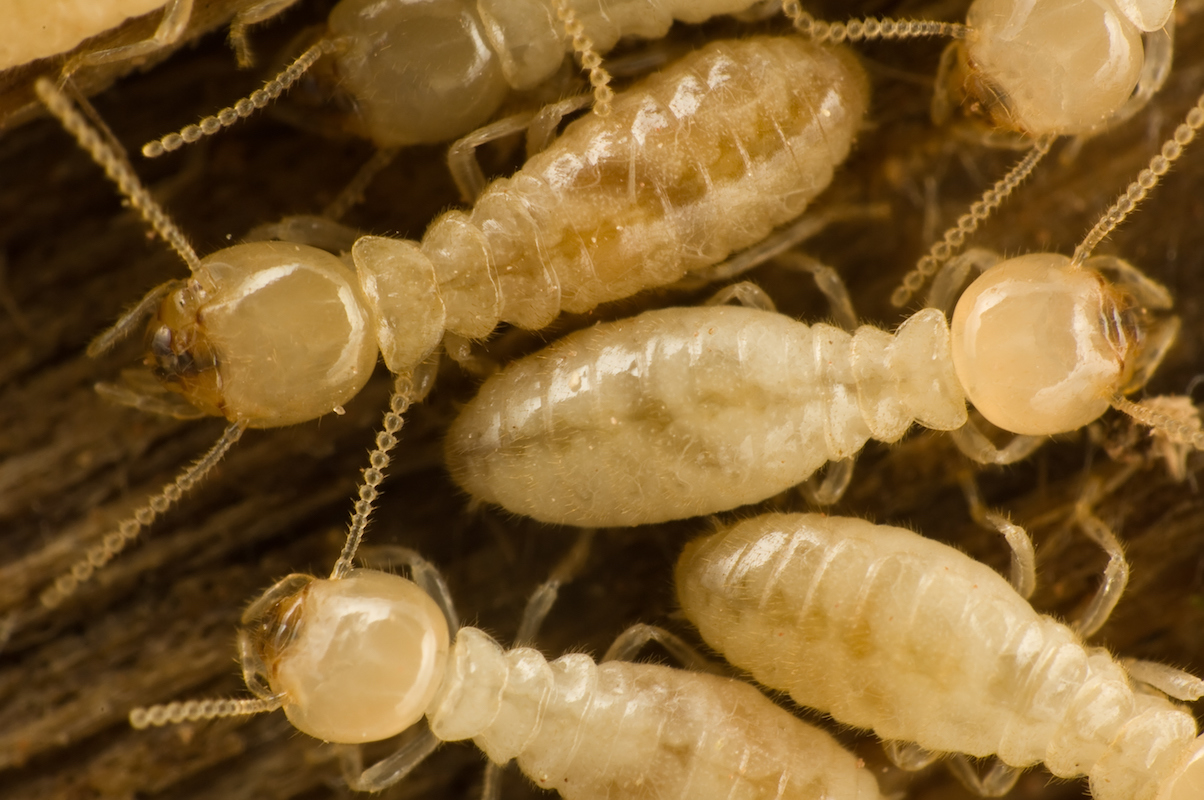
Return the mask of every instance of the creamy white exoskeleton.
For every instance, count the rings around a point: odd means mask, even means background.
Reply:
[[[854,519],[809,515],[760,515],[688,544],[677,565],[676,582],[682,608],[708,643],[763,684],[787,692],[800,704],[823,711],[842,723],[872,729],[883,739],[917,743],[927,750],[996,757],[1015,768],[1041,763],[1063,779],[1087,775],[1095,800],[1191,800],[1204,794],[1204,744],[1192,715],[1160,694],[1135,690],[1127,671],[1105,650],[1087,647],[1071,628],[1037,613],[1000,575],[957,550],[902,529]],[[1196,679],[1185,697],[1198,697],[1201,683]]]
[[[1183,443],[1204,448],[1202,433],[1123,397],[1145,384],[1177,332],[1177,320],[1153,321],[1148,312],[1170,308],[1170,293],[1121,259],[1088,255],[1152,188],[1204,124],[1203,97],[1158,154],[1080,244],[1073,258],[1050,253],[1007,259],[973,250],[951,263],[933,293],[944,306],[972,266],[985,270],[958,300],[950,328],[937,308],[924,309],[903,323],[894,335],[866,325],[851,333],[826,325],[808,326],[766,311],[731,308],[666,309],[576,332],[490,378],[452,426],[445,449],[451,473],[471,495],[543,521],[592,527],[651,523],[715,512],[766,499],[804,480],[826,462],[851,458],[869,439],[896,442],[914,421],[936,430],[959,430],[958,445],[980,462],[1006,463],[1031,452],[1031,441],[998,451],[966,419],[967,398],[994,425],[1020,435],[1043,436],[1075,430],[1100,416],[1111,405]]]
[[[1147,104],[1169,74],[1173,45],[1173,0],[976,0],[970,5],[965,25],[924,21],[869,19],[844,23],[824,23],[804,12],[798,0],[786,0],[783,10],[799,30],[820,42],[941,35],[955,38],[944,54],[933,102],[933,117],[946,118],[952,105],[965,104],[974,114],[986,118],[996,131],[1033,138],[1033,149],[958,220],[916,265],[892,296],[893,305],[903,306],[1033,169],[1059,135],[1091,135],[1131,117]]]
[[[798,216],[827,185],[851,146],[869,103],[866,77],[850,53],[789,38],[754,38],[710,44],[615,97],[610,115],[581,118],[513,177],[494,181],[470,212],[448,211],[431,225],[421,243],[368,236],[355,241],[351,254],[355,271],[333,254],[300,243],[264,242],[236,245],[201,259],[125,164],[47,80],[37,83],[41,98],[190,267],[191,278],[158,287],[93,346],[101,350],[151,316],[148,363],[169,388],[184,395],[170,407],[180,415],[224,415],[232,424],[210,454],[135,514],[42,597],[45,605],[56,605],[201,478],[246,428],[291,425],[336,410],[364,386],[380,353],[399,381],[368,472],[378,483],[401,424],[401,413],[429,389],[430,358],[447,332],[471,339],[485,338],[502,320],[531,330],[545,326],[563,310],[582,311],[709,267],[764,238],[773,228]],[[153,398],[160,407],[175,395]]]
[[[186,24],[191,10],[192,0],[76,0],[72,2],[47,3],[36,0],[14,0],[5,7],[6,36],[0,38],[0,70],[10,69],[35,60],[67,52],[85,40],[114,28],[128,20],[165,7],[164,18],[177,16],[181,27]]]
[[[755,0],[627,0],[604,2],[597,0],[440,0],[420,3],[407,0],[341,0],[330,13],[325,37],[257,94],[180,131],[148,144],[142,152],[152,158],[218,131],[261,108],[320,59],[326,63],[318,76],[336,92],[343,94],[354,111],[340,123],[348,132],[369,139],[382,148],[442,142],[463,136],[488,121],[512,90],[530,90],[556,74],[567,53],[579,52],[603,103],[611,97],[598,57],[624,37],[662,38],[674,22],[699,23],[715,16],[740,13],[755,5]]]
[[[1002,262],[973,283],[957,306],[951,334],[943,313],[930,307],[910,317],[894,334],[866,325],[851,333],[823,323],[809,326],[774,312],[730,306],[655,310],[574,333],[492,375],[450,429],[445,449],[452,476],[475,497],[546,522],[592,527],[645,524],[717,512],[768,498],[805,480],[825,463],[853,457],[869,439],[896,442],[914,422],[940,431],[966,426],[968,398],[991,423],[1019,434],[1046,435],[1077,429],[1102,414],[1120,393],[1144,382],[1164,343],[1145,354],[1139,344],[1140,309],[1097,274],[1055,254],[1035,254]],[[1002,459],[998,453],[968,445],[967,453],[984,461]]]
[[[774,705],[750,685],[733,679],[651,665],[614,661],[598,664],[584,654],[567,655],[549,663],[538,651],[526,647],[507,650],[478,628],[460,627],[449,647],[449,606],[444,610],[414,583],[393,574],[360,568],[328,581],[295,574],[278,583],[248,610],[241,638],[245,681],[261,700],[192,701],[133,711],[130,721],[137,727],[283,708],[292,723],[303,732],[331,742],[360,743],[392,737],[425,719],[430,728],[396,754],[350,780],[354,789],[376,792],[400,780],[441,741],[473,740],[497,765],[515,759],[530,780],[567,798],[729,798],[733,795],[768,800],[880,800],[873,775],[829,736]]]

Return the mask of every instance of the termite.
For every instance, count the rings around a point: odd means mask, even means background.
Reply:
[[[951,105],[965,104],[991,124],[996,133],[1017,134],[1033,141],[1032,149],[1010,173],[990,188],[924,256],[892,295],[892,304],[901,308],[1033,169],[1059,135],[1089,136],[1128,119],[1145,107],[1169,75],[1173,46],[1173,0],[974,0],[964,24],[871,18],[841,23],[820,22],[803,10],[798,0],[786,0],[782,7],[797,29],[818,41],[845,42],[941,35],[955,39],[942,58],[933,101],[934,117],[945,117]]]
[[[1204,447],[1200,431],[1123,397],[1144,385],[1178,332],[1177,319],[1155,320],[1150,313],[1171,307],[1170,293],[1122,259],[1089,255],[1158,181],[1204,123],[1203,96],[1157,155],[1079,244],[1073,258],[1046,252],[1006,259],[975,250],[948,264],[931,297],[945,306],[972,267],[986,270],[960,296],[950,326],[940,308],[926,308],[906,320],[893,334],[868,325],[851,332],[825,324],[809,326],[767,310],[729,307],[662,309],[577,332],[493,375],[452,426],[445,449],[451,475],[474,497],[547,522],[585,526],[637,525],[707,514],[766,499],[801,482],[827,462],[849,459],[870,439],[895,443],[913,423],[951,432],[963,452],[981,463],[1009,463],[1030,454],[1044,436],[1077,430],[1113,407],[1183,443]],[[967,416],[967,399],[992,424],[1019,435],[1004,449],[997,449]]]
[[[1104,649],[1086,647],[1080,632],[1037,612],[1010,584],[992,570],[955,549],[903,529],[850,518],[770,514],[746,520],[688,544],[677,565],[676,582],[682,608],[709,644],[765,685],[787,691],[800,704],[826,712],[842,723],[872,729],[885,741],[916,743],[923,750],[998,757],[1004,764],[1021,769],[1042,762],[1058,778],[1088,777],[1094,800],[1188,800],[1204,793],[1204,741],[1191,714],[1159,693],[1140,690],[1124,666]],[[1162,665],[1139,661],[1132,674],[1181,701],[1204,697],[1204,680]],[[1007,791],[1016,771],[997,770],[992,795]]]
[[[700,23],[712,17],[747,11],[757,0],[680,0],[653,3],[646,0],[618,4],[584,0],[446,0],[418,3],[395,0],[342,0],[332,9],[323,36],[258,92],[209,117],[143,146],[143,155],[154,158],[233,124],[265,106],[320,61],[329,62],[324,78],[348,97],[354,112],[343,123],[347,131],[387,148],[449,141],[469,133],[490,119],[512,90],[531,90],[557,73],[567,53],[577,53],[589,75],[597,105],[604,114],[613,96],[599,54],[611,50],[621,37],[662,38],[674,22]]]
[[[795,218],[826,185],[850,148],[867,107],[866,76],[849,53],[788,38],[754,38],[708,46],[616,97],[611,115],[581,118],[513,177],[493,182],[470,213],[449,211],[431,225],[421,243],[373,236],[360,237],[350,250],[356,273],[338,257],[308,245],[280,242],[239,244],[201,259],[125,163],[47,79],[36,84],[43,101],[191,268],[192,278],[158,286],[89,349],[98,353],[150,317],[148,363],[174,394],[146,401],[184,415],[224,415],[231,424],[209,453],[135,513],[42,595],[42,604],[53,608],[111,559],[207,472],[246,430],[299,423],[340,408],[369,379],[379,351],[398,381],[374,455],[361,511],[365,520],[406,408],[430,391],[431,358],[446,334],[471,339],[486,338],[501,320],[530,330],[547,326],[562,310],[581,311],[707,269],[734,251],[763,239],[774,227]]]
[[[570,798],[748,797],[811,800],[881,800],[871,772],[827,734],[780,709],[747,683],[710,674],[615,660],[616,647],[600,665],[580,652],[550,662],[530,646],[507,649],[477,627],[461,626],[440,573],[413,551],[395,547],[396,561],[409,565],[414,581],[379,570],[352,567],[354,535],[328,580],[295,573],[281,580],[247,608],[239,638],[244,680],[257,699],[185,701],[131,711],[130,720],[135,728],[258,713],[282,708],[296,729],[327,742],[358,744],[391,738],[425,721],[424,729],[395,754],[347,780],[352,789],[377,792],[399,781],[443,742],[472,739],[496,765],[514,760],[535,784]],[[520,631],[534,632],[569,570],[563,562],[527,605]]]
[[[67,0],[51,3],[34,0],[16,0],[6,8],[6,34],[0,41],[0,71],[19,67],[33,61],[67,53],[87,40],[104,34],[135,18],[160,12],[158,25],[150,36],[142,40],[110,47],[103,47],[72,55],[63,66],[60,79],[68,79],[80,69],[118,62],[135,62],[179,43],[193,23],[195,0]],[[232,16],[231,39],[242,61],[249,59],[245,32],[247,27],[270,18],[296,0],[231,0],[226,16]]]

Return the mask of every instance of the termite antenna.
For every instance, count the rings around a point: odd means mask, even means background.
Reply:
[[[391,460],[389,453],[399,442],[397,435],[402,427],[405,413],[412,404],[420,401],[427,395],[434,382],[438,360],[433,358],[423,363],[412,374],[400,374],[396,377],[388,411],[384,415],[382,430],[377,434],[375,442],[376,446],[369,456],[370,467],[363,471],[363,481],[359,487],[358,494],[344,547],[332,571],[330,579],[335,580],[344,578],[354,567],[354,558],[364,534],[373,509],[373,505],[379,494],[378,487],[384,479],[384,472]]]
[[[40,599],[42,606],[49,610],[55,608],[76,592],[81,585],[89,580],[98,569],[102,568],[137,538],[142,528],[146,527],[178,501],[184,493],[205,477],[239,439],[246,428],[242,424],[235,423],[228,426],[214,445],[199,459],[180,473],[178,477],[117,526],[117,530],[106,535],[67,571],[56,579],[53,585],[42,592]]]
[[[239,716],[245,716],[277,710],[281,707],[283,701],[276,697],[268,699],[213,699],[182,701],[166,704],[134,708],[129,715],[129,722],[132,727],[139,730],[154,727]]]
[[[603,66],[601,57],[595,48],[593,41],[585,33],[584,25],[576,16],[575,12],[567,5],[566,0],[552,0],[553,7],[567,34],[571,39],[574,52],[580,56],[582,68],[588,70],[590,83],[593,90],[595,100],[593,110],[599,117],[607,117],[610,113],[615,91],[608,85],[612,77]]]
[[[803,11],[798,0],[786,0],[783,4],[783,12],[799,32],[819,43],[842,43],[848,41],[866,41],[884,39],[898,39],[935,36],[944,36],[956,39],[966,39],[970,29],[966,24],[923,20],[902,20],[870,18],[845,22],[830,23],[818,20],[810,14]]]
[[[947,230],[941,240],[932,246],[929,252],[918,261],[915,268],[904,277],[900,286],[892,293],[891,302],[896,307],[904,307],[946,261],[958,252],[966,240],[1031,173],[1049,151],[1056,136],[1048,134],[1039,138],[1026,155],[1004,176],[982,195],[981,199],[970,206],[969,212],[961,216],[953,227]]]
[[[142,153],[144,157],[155,158],[179,149],[186,144],[194,143],[205,136],[211,135],[247,117],[276,99],[305,73],[321,57],[334,51],[337,46],[334,40],[323,39],[309,48],[287,67],[261,88],[214,115],[203,118],[198,124],[189,125],[178,132],[168,134],[143,146]]]
[[[1148,426],[1174,444],[1187,445],[1199,450],[1204,450],[1204,432],[1198,426],[1194,426],[1156,410],[1144,404],[1131,401],[1117,394],[1111,401],[1112,406],[1142,424]]]
[[[201,261],[180,230],[137,178],[130,164],[119,155],[82,116],[63,92],[44,76],[35,82],[35,91],[42,102],[79,144],[105,172],[131,204],[151,226],[180,256],[194,274],[198,271]]]
[[[1098,244],[1105,238],[1124,220],[1158,183],[1161,177],[1167,173],[1172,163],[1182,155],[1184,147],[1193,141],[1197,132],[1204,126],[1204,95],[1201,95],[1171,137],[1163,145],[1159,154],[1151,159],[1147,168],[1143,170],[1114,204],[1100,219],[1075,250],[1072,260],[1073,265],[1081,265],[1090,255]]]
[[[171,293],[181,288],[183,281],[169,281],[156,287],[149,292],[136,304],[126,311],[116,323],[95,337],[89,344],[86,350],[87,357],[95,358],[109,351],[119,342],[149,319],[165,298]]]

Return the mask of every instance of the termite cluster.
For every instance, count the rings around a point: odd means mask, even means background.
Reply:
[[[0,766],[16,796],[323,796],[337,794],[338,756],[273,715],[134,733],[125,726],[129,708],[194,696],[234,696],[242,692],[231,636],[246,601],[286,572],[328,569],[338,551],[347,505],[388,392],[388,377],[380,371],[341,416],[286,429],[249,433],[211,477],[68,603],[16,632],[0,659]],[[0,600],[6,610],[20,606],[217,437],[220,422],[178,422],[111,405],[92,390],[139,357],[136,342],[97,362],[82,357],[85,344],[127,303],[181,268],[132,213],[115,205],[112,189],[51,120],[8,130],[0,141],[3,365]],[[1026,525],[1036,538],[1040,576],[1035,607],[1071,618],[1083,608],[1103,569],[1103,558],[1069,524],[1070,511],[1090,480],[1107,484],[1129,468],[1135,473],[1097,502],[1095,512],[1119,531],[1133,566],[1133,581],[1109,624],[1094,641],[1121,653],[1199,671],[1204,514],[1189,456],[1186,481],[1174,480],[1143,433],[1114,413],[1082,433],[1060,437],[1022,464],[977,475],[986,500]],[[858,45],[874,85],[869,126],[821,203],[887,203],[889,217],[838,224],[805,245],[806,252],[837,268],[851,287],[860,317],[890,327],[900,321],[888,298],[904,271],[1016,156],[984,147],[964,128],[932,125],[927,110],[942,41]],[[444,472],[442,433],[479,382],[453,366],[442,369],[436,393],[410,410],[370,533],[370,543],[404,543],[444,568],[463,616],[503,640],[511,639],[525,598],[571,543],[572,531],[533,523],[493,510],[472,510]],[[137,169],[204,253],[227,246],[256,224],[322,208],[372,152],[364,143],[324,139],[265,116],[161,164],[136,161]],[[973,241],[1008,255],[1037,250],[1067,252],[1147,160],[1204,86],[1204,38],[1195,9],[1180,3],[1176,64],[1166,87],[1135,120],[1084,143],[1072,159],[1053,154]],[[590,565],[563,593],[537,643],[544,652],[601,651],[630,622],[671,620],[676,608],[668,575],[685,542],[704,532],[705,523],[690,520],[596,536]],[[836,512],[904,524],[998,567],[1007,557],[996,535],[973,526],[958,483],[968,466],[945,436],[914,432],[896,446],[869,445]],[[1200,158],[1191,152],[1107,245],[1171,289],[1184,329],[1149,387],[1156,394],[1185,393],[1201,365]],[[96,97],[99,114],[132,149],[257,85],[216,38]],[[346,219],[364,232],[419,238],[436,214],[457,201],[438,146],[406,150]],[[713,288],[659,291],[559,323],[545,334],[502,331],[483,351],[503,363],[572,328],[654,307],[700,303]],[[474,796],[479,790],[481,757],[468,747],[447,747],[390,792],[396,796]],[[875,772],[882,787],[916,798],[969,795],[940,770],[909,777],[889,765],[872,735],[838,734]],[[815,321],[828,313],[808,279],[768,265],[752,274],[787,315]],[[824,20],[857,14],[964,19],[964,3],[828,3],[807,9]],[[329,7],[306,3],[252,39],[265,55],[281,51],[301,26],[324,19]],[[1083,785],[1052,783],[1039,768],[1022,777],[1013,797],[1076,797]],[[668,38],[684,50],[744,30],[737,22],[721,21]],[[484,153],[490,171],[511,171],[522,157],[501,148]],[[787,492],[759,510],[806,510],[801,496]],[[504,794],[537,793],[511,773]]]

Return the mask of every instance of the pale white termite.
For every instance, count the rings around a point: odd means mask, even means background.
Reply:
[[[486,337],[502,320],[532,330],[546,325],[562,310],[579,311],[704,270],[797,216],[826,185],[850,148],[866,110],[868,90],[864,73],[849,53],[790,38],[753,38],[709,45],[616,97],[609,117],[590,115],[570,125],[559,139],[513,177],[493,182],[471,212],[449,211],[431,225],[421,243],[366,235],[351,247],[355,273],[333,254],[305,245],[280,242],[243,243],[200,259],[126,165],[47,80],[36,85],[44,102],[191,268],[192,278],[159,286],[93,345],[104,348],[151,316],[149,364],[169,388],[185,396],[172,407],[160,396],[147,401],[183,413],[224,415],[232,424],[211,452],[111,534],[42,596],[53,607],[110,559],[208,470],[248,427],[275,427],[303,422],[338,408],[366,383],[380,351],[398,383],[371,461],[361,517],[365,518],[407,407],[428,391],[430,359],[446,333],[470,339]]]
[[[798,703],[828,713],[842,723],[872,729],[884,740],[914,742],[926,750],[996,757],[1018,769],[1043,762],[1054,775],[1065,778],[1088,776],[1094,800],[1192,800],[1204,795],[1204,742],[1190,713],[1156,693],[1137,690],[1125,668],[1103,649],[1087,647],[1073,629],[1035,611],[1000,575],[955,549],[903,529],[853,519],[808,515],[760,515],[688,544],[676,568],[677,591],[683,609],[708,643],[765,685],[787,691]],[[1182,699],[1196,699],[1204,693],[1204,682],[1173,669],[1143,663],[1138,675]]]
[[[1177,319],[1151,324],[1146,310],[1169,308],[1170,294],[1119,258],[1087,256],[1146,194],[1204,123],[1203,97],[1171,139],[1077,248],[1074,258],[1046,253],[1007,259],[974,250],[949,265],[946,274],[964,274],[971,264],[988,268],[961,296],[949,327],[942,311],[930,307],[908,318],[894,334],[866,325],[851,333],[825,324],[809,326],[768,311],[730,307],[666,309],[576,332],[492,376],[450,429],[445,450],[452,476],[474,497],[543,521],[592,527],[651,523],[715,512],[766,499],[804,480],[825,463],[850,458],[870,439],[896,442],[913,423],[955,432],[959,447],[980,462],[1007,463],[1031,452],[1037,437],[1075,430],[1098,418],[1111,405],[1183,442],[1204,447],[1201,432],[1122,397],[1144,384],[1176,334]],[[998,451],[967,418],[966,399],[993,425],[1023,436]],[[940,279],[933,294],[948,296],[957,288]],[[1100,273],[1117,276],[1114,286]]]
[[[959,219],[917,264],[891,298],[895,306],[902,306],[1029,173],[1059,135],[1091,135],[1133,116],[1147,104],[1169,74],[1173,45],[1173,0],[977,0],[970,5],[965,24],[870,19],[845,23],[821,23],[802,10],[799,0],[784,1],[784,11],[799,30],[819,41],[838,42],[944,34],[955,38],[943,57],[933,103],[934,117],[945,117],[951,104],[965,103],[991,123],[998,132],[1019,134],[1036,140],[1033,150]]]
[[[159,25],[149,38],[126,45],[83,53],[70,60],[64,67],[63,74],[68,76],[79,68],[114,62],[135,60],[177,43],[185,33],[193,16],[194,0],[59,0],[55,2],[43,2],[39,0],[11,0],[4,8],[6,32],[0,39],[0,71],[20,66],[32,61],[68,52],[86,40],[104,33],[134,18],[162,10]],[[296,0],[243,0],[237,3],[230,37],[240,51],[240,59],[245,57],[245,28],[271,16]]]
[[[621,37],[662,38],[675,20],[695,24],[719,15],[740,13],[756,4],[756,0],[500,0],[439,0],[419,3],[402,0],[341,0],[330,13],[324,37],[257,93],[195,124],[146,145],[142,154],[154,158],[231,125],[267,104],[325,56],[331,61],[326,79],[347,97],[354,112],[342,123],[348,132],[368,139],[383,148],[448,141],[467,134],[491,118],[511,90],[530,90],[556,74],[568,51],[578,53],[587,69],[602,111],[613,97],[598,54],[611,50]]]
[[[36,0],[16,0],[5,7],[6,35],[0,38],[0,70],[16,67],[29,62],[69,51],[85,40],[114,28],[129,19],[164,8],[163,21],[155,36],[164,46],[175,40],[186,25],[191,14],[192,0],[76,0],[72,2],[47,3]],[[123,58],[125,54],[116,54],[117,59]],[[93,54],[94,59],[104,54]]]
[[[380,570],[354,569],[343,558],[329,580],[294,574],[277,583],[247,610],[239,641],[246,684],[260,699],[189,701],[132,711],[131,722],[135,727],[254,713],[281,708],[296,728],[325,741],[350,744],[384,740],[425,721],[428,727],[399,752],[348,780],[354,789],[376,792],[400,780],[442,741],[472,740],[498,765],[515,759],[530,780],[567,798],[747,798],[815,800],[879,800],[881,795],[870,771],[828,735],[774,705],[751,685],[734,679],[654,665],[613,661],[597,664],[585,654],[569,654],[550,663],[528,646],[507,650],[480,629],[460,626],[449,646],[449,631],[458,627],[446,588],[434,570],[414,553],[402,551],[417,583]],[[529,602],[522,628],[547,609],[538,602],[544,587]]]

